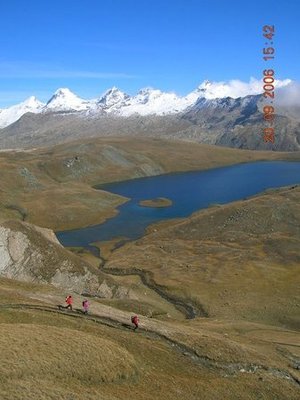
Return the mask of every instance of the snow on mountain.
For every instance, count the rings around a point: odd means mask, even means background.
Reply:
[[[126,116],[132,115],[136,113],[140,115],[152,115],[150,114],[162,115],[174,113],[182,111],[188,105],[185,99],[178,96],[174,93],[169,93],[154,89],[150,88],[146,88],[139,91],[136,96],[129,98],[125,103],[123,107],[119,109],[119,115]]]
[[[195,92],[199,92],[199,96],[205,97],[207,99],[212,99],[229,97],[234,98],[245,97],[249,95],[255,95],[263,93],[263,85],[262,80],[258,80],[252,77],[249,82],[243,82],[239,80],[231,80],[227,82],[213,82],[206,80],[201,84],[198,87]],[[292,82],[289,78],[284,80],[275,80],[274,85],[277,89],[288,85]]]
[[[88,110],[91,106],[91,102],[87,100],[82,99],[76,95],[67,88],[59,88],[54,94],[47,103],[44,109],[45,112],[52,111],[83,111]]]
[[[115,107],[118,108],[123,105],[124,105],[126,101],[131,97],[117,88],[116,87],[112,87],[112,88],[106,91],[100,98],[97,102],[97,105],[102,108],[107,110],[112,109]]]
[[[23,102],[5,109],[0,110],[0,128],[3,128],[11,124],[16,121],[23,115],[28,112],[35,113],[40,113],[44,106],[45,105],[33,96],[32,96]]]
[[[256,95],[262,93],[262,81],[251,78],[250,82],[246,83],[238,80],[233,80],[226,82],[211,82],[207,80],[203,82],[193,91],[185,96],[179,96],[171,92],[163,92],[157,89],[147,88],[141,90],[134,96],[130,96],[117,88],[113,87],[105,92],[100,98],[91,100],[84,100],[73,93],[67,88],[58,89],[50,99],[46,105],[38,101],[35,97],[31,97],[24,102],[6,109],[0,110],[0,128],[7,126],[16,121],[24,114],[28,112],[37,113],[41,112],[45,113],[52,112],[72,112],[87,117],[97,115],[111,114],[125,117],[136,114],[144,116],[149,115],[159,115],[174,114],[188,109],[193,106],[202,107],[212,107],[220,106],[218,99],[230,98],[235,99],[252,95]],[[289,87],[289,92],[291,92],[295,84],[289,78],[281,81],[275,81],[276,88],[283,88],[284,90]],[[292,98],[298,97],[299,90],[298,86]]]

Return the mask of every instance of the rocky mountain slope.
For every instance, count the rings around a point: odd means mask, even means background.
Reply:
[[[221,99],[212,100],[200,99],[189,110],[185,112],[182,118],[193,124],[184,132],[187,137],[191,136],[201,142],[232,147],[259,150],[266,149],[273,150],[294,151],[300,149],[300,107],[298,107],[298,118],[294,112],[293,118],[284,107],[275,108],[277,113],[274,124],[275,134],[275,143],[265,143],[263,139],[263,129],[267,126],[263,117],[263,108],[265,104],[260,95],[257,96],[247,96],[243,98],[233,99],[229,97]]]
[[[0,225],[0,276],[21,281],[51,284],[66,291],[70,291],[82,294],[86,294],[106,298],[116,297],[123,298],[128,297],[127,290],[114,283],[112,279],[103,276],[103,274],[89,264],[65,249],[58,241],[53,231],[20,221],[6,221]]]

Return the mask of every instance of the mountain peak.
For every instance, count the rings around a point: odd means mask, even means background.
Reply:
[[[55,95],[57,96],[60,95],[64,96],[69,95],[75,95],[70,89],[66,88],[60,88],[56,90],[54,94]]]
[[[82,99],[73,93],[70,89],[66,88],[60,88],[55,91],[53,95],[47,103],[45,108],[47,112],[49,110],[54,111],[82,111],[88,109],[88,102]]]
[[[161,94],[162,93],[159,89],[155,89],[151,87],[147,87],[143,88],[138,91],[138,95],[149,95],[153,93],[157,94]]]
[[[107,90],[101,95],[100,100],[106,97],[113,95],[113,96],[121,94],[122,95],[126,94],[118,88],[115,86],[113,86],[113,87]]]
[[[212,85],[212,82],[208,80],[204,80],[198,87],[198,89],[203,90],[204,88],[204,90],[208,88]]]
[[[24,104],[22,105],[30,107],[34,108],[37,107],[37,108],[42,107],[45,105],[34,96],[31,96],[25,100],[20,104]]]
[[[113,86],[113,87],[107,90],[107,92],[122,92],[120,89],[115,86]]]
[[[98,104],[103,107],[108,108],[109,108],[114,106],[123,104],[125,100],[129,99],[129,95],[128,95],[116,87],[114,85],[112,88],[107,90],[101,97],[98,101]]]
[[[35,96],[31,96],[19,104],[1,110],[0,129],[11,124],[16,121],[23,115],[29,112],[32,113],[37,113],[41,112],[44,106],[44,104],[38,100]]]

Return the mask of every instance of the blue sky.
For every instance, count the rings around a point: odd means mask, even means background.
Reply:
[[[249,81],[250,77],[261,78],[266,62],[262,62],[262,49],[266,41],[262,36],[262,26],[266,24],[275,25],[274,44],[276,55],[272,65],[278,79],[289,78],[300,81],[300,2],[295,0],[250,1],[192,0],[67,0],[35,1],[2,0],[0,6],[1,23],[0,30],[0,108],[17,103],[34,94],[45,102],[58,87],[68,87],[83,98],[97,97],[108,88],[114,85],[132,95],[140,88],[149,86],[182,94],[188,93],[204,80],[223,81],[234,79]]]

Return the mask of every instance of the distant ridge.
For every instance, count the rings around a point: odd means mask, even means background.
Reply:
[[[115,86],[109,89],[98,98],[89,100],[83,99],[76,95],[69,88],[58,88],[46,103],[42,103],[33,96],[30,97],[22,103],[0,110],[0,129],[10,125],[28,112],[35,113],[64,112],[79,113],[85,116],[95,116],[106,114],[127,117],[135,114],[144,116],[149,115],[167,115],[181,113],[201,100],[211,100],[229,97],[236,98],[260,93],[261,86],[250,89],[239,90],[232,88],[223,82],[211,82],[207,80],[202,83],[193,91],[185,96],[179,96],[172,92],[164,92],[160,90],[151,88],[146,88],[139,90],[135,96],[130,96],[119,89]],[[291,85],[292,81],[288,79],[276,82],[278,87],[283,87]]]
[[[18,105],[0,111],[0,149],[43,147],[82,138],[108,136],[136,136],[186,140],[222,146],[253,150],[292,151],[300,150],[300,85],[286,80],[279,83],[280,88],[276,92],[275,117],[274,123],[275,133],[274,143],[264,141],[263,130],[266,126],[263,110],[265,102],[261,94],[251,94],[239,97],[221,96],[228,92],[228,86],[205,81],[184,98],[172,93],[150,88],[141,89],[135,96],[130,96],[116,87],[109,89],[98,98],[90,100],[84,100],[66,88],[58,89],[45,105],[33,97]],[[233,89],[232,96],[238,92]]]

